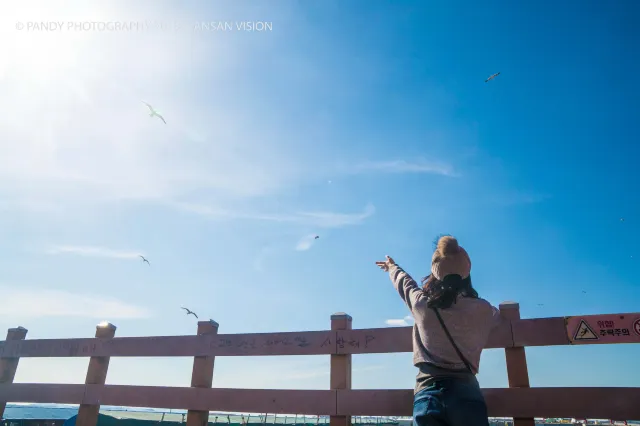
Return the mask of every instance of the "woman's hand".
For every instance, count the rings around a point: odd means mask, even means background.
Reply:
[[[376,265],[386,272],[388,271],[391,265],[395,265],[396,264],[394,260],[391,257],[387,256],[386,257],[386,261],[380,261],[376,262]]]

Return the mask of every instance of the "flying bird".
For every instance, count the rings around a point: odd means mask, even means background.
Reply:
[[[319,235],[318,237],[317,235],[313,238],[317,240],[318,238],[319,240]]]
[[[181,308],[187,312],[187,315],[192,315],[198,319],[197,313],[196,315],[193,311],[192,311],[184,307]]]
[[[156,112],[153,107],[149,104],[143,101],[144,104],[148,107],[150,111],[149,115],[150,117],[154,117],[155,116],[159,118],[166,124],[167,124],[163,116]]]
[[[150,267],[150,263],[144,256],[140,255],[139,256],[142,260],[142,261],[147,263]]]
[[[496,73],[492,75],[488,78],[485,80],[485,84],[486,83],[498,76],[501,73],[499,72],[497,73]]]

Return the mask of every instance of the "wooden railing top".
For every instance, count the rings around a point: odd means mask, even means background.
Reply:
[[[43,339],[8,341],[0,341],[0,357],[8,358],[29,357],[130,357],[223,356],[310,355],[412,352],[412,327],[406,327],[345,330],[273,333],[227,334],[187,336],[131,337],[109,338]],[[486,348],[500,348],[581,344],[626,343],[640,343],[640,313],[621,314],[505,320],[491,333]]]

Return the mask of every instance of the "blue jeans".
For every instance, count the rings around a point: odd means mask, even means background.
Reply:
[[[486,404],[478,383],[475,379],[471,381],[467,380],[451,378],[434,379],[432,383],[414,395],[413,426],[489,426],[488,416]]]

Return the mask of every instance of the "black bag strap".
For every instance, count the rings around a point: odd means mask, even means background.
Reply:
[[[458,355],[465,365],[469,372],[473,374],[473,371],[470,364],[461,352],[453,339],[442,318],[437,308],[432,308],[434,311],[444,331],[448,338]]]

